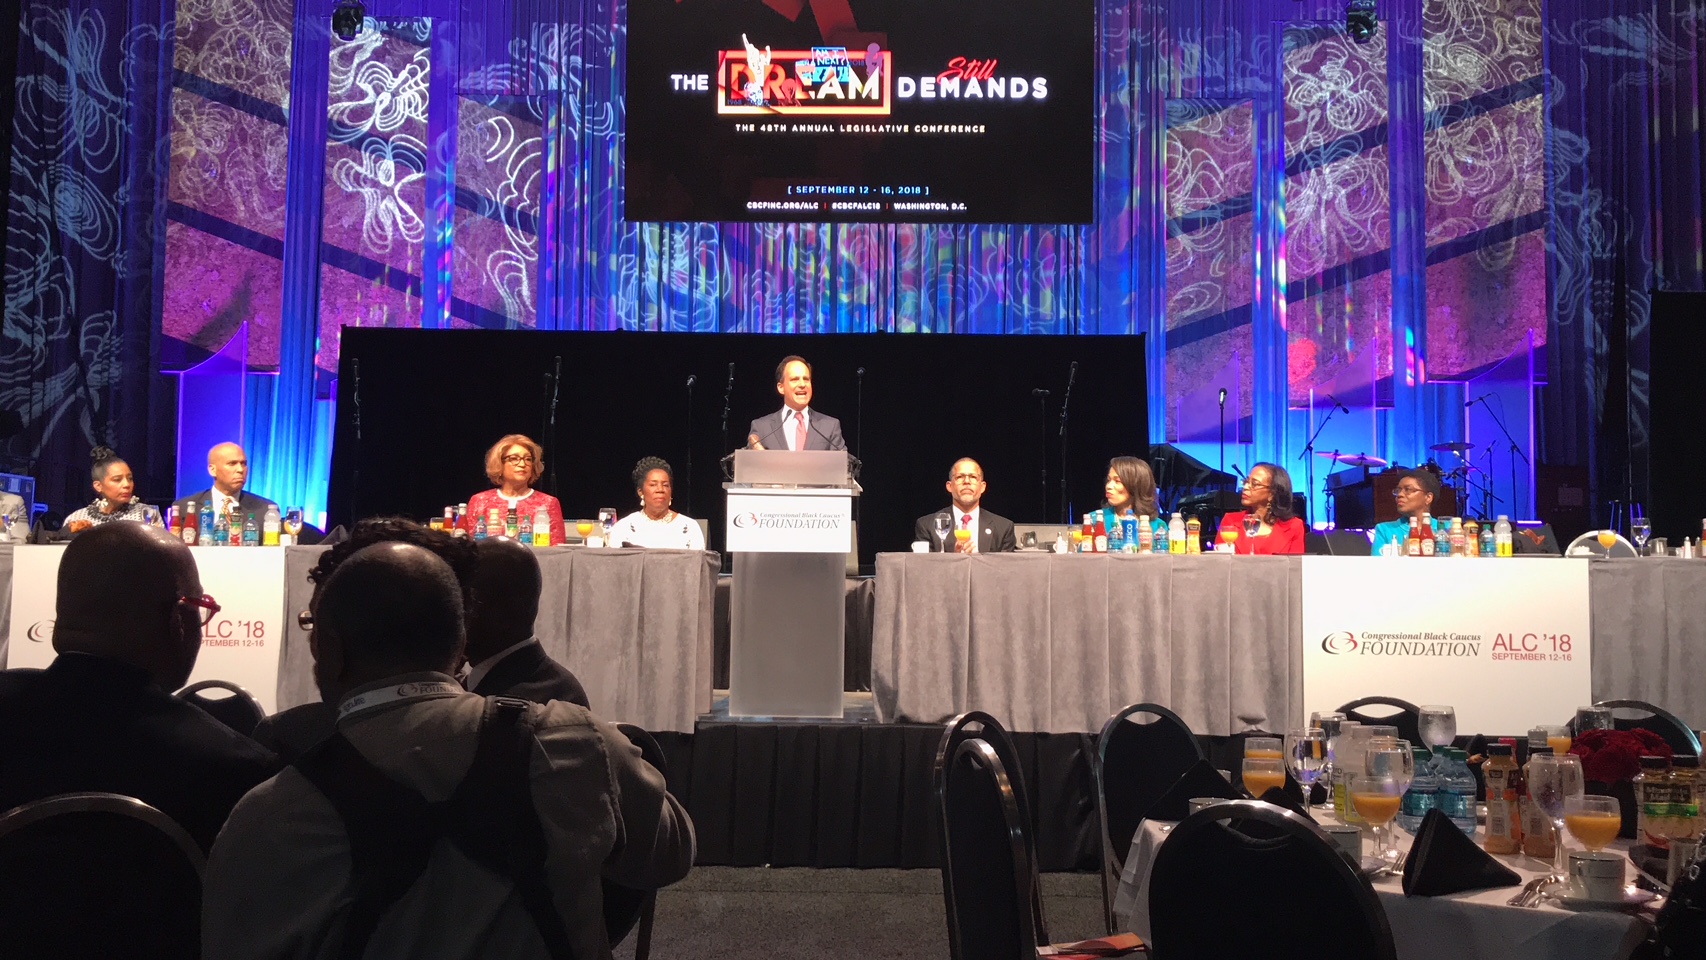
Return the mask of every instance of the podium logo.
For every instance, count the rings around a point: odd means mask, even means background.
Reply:
[[[1326,635],[1321,642],[1321,646],[1324,652],[1335,655],[1355,653],[1360,643],[1352,632],[1340,631]]]
[[[54,632],[55,620],[49,619],[34,623],[26,630],[26,636],[30,641],[40,643],[51,642]]]
[[[759,518],[755,513],[749,512],[734,516],[733,525],[739,529],[749,529],[756,528],[759,524]]]

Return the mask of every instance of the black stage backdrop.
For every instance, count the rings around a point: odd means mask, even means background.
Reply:
[[[1145,455],[1148,448],[1144,347],[1141,336],[796,335],[350,329],[343,331],[329,512],[332,524],[384,513],[426,517],[489,486],[482,467],[485,449],[507,432],[528,433],[546,446],[546,471],[538,487],[559,497],[569,518],[592,516],[603,505],[625,513],[637,507],[630,471],[643,455],[663,456],[675,469],[677,510],[710,520],[712,549],[721,549],[723,513],[721,456],[743,443],[752,419],[781,409],[774,370],[781,357],[798,353],[814,365],[814,410],[840,418],[849,447],[863,462],[859,510],[861,561],[869,565],[875,552],[908,549],[915,519],[948,503],[944,485],[954,458],[975,456],[986,469],[988,509],[1020,522],[1061,522],[1060,412],[1069,376],[1073,377],[1067,438],[1068,510],[1076,516],[1100,504],[1107,460],[1119,454]],[[722,414],[730,364],[735,370],[726,448],[722,440]],[[560,360],[556,429],[546,427],[553,376]]]

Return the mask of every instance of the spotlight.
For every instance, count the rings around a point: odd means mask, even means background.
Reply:
[[[1346,9],[1346,29],[1351,38],[1358,43],[1367,43],[1373,39],[1378,29],[1378,19],[1376,5],[1376,0],[1349,0]]]
[[[355,40],[362,30],[366,14],[364,4],[359,0],[338,0],[332,16],[332,28],[334,35],[346,42]]]

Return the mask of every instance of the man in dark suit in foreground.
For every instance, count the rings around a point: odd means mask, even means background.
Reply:
[[[810,409],[813,392],[811,367],[802,357],[790,356],[783,359],[776,369],[776,388],[785,405],[780,411],[754,420],[749,431],[748,447],[752,449],[793,450],[847,450],[839,420]]]
[[[479,557],[473,581],[474,607],[467,617],[466,655],[470,668],[464,684],[472,692],[487,696],[506,696],[538,703],[560,700],[591,708],[586,692],[575,675],[548,655],[533,632],[543,584],[539,564],[531,549],[509,540],[489,539],[477,545]]]
[[[959,541],[950,536],[946,550],[967,553],[1011,552],[1017,550],[1015,530],[1012,521],[981,508],[981,499],[987,487],[980,464],[969,458],[962,458],[953,464],[946,487],[953,501],[950,507],[922,517],[916,522],[914,539],[930,543],[933,551],[941,550],[943,546],[934,535],[934,517],[947,514],[951,523],[951,529],[969,529],[975,534],[965,541]]]
[[[278,769],[274,755],[171,693],[185,685],[199,653],[204,618],[217,611],[203,595],[199,575],[188,548],[162,530],[144,524],[115,522],[90,529],[67,546],[58,571],[57,604],[53,643],[58,656],[46,669],[0,671],[0,810],[68,791],[102,791],[134,797],[166,813],[207,850],[240,797]]]

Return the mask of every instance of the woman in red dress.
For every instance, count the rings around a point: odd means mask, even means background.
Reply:
[[[1250,471],[1241,494],[1241,502],[1245,510],[1226,514],[1222,519],[1219,529],[1237,531],[1236,553],[1263,555],[1299,555],[1304,552],[1305,524],[1293,512],[1293,497],[1291,480],[1286,470],[1273,463],[1257,463]],[[1255,536],[1247,535],[1246,518],[1253,518],[1257,524]]]
[[[485,460],[486,475],[497,487],[473,495],[469,500],[463,527],[473,535],[481,517],[487,517],[489,528],[491,512],[495,509],[498,519],[497,530],[489,529],[489,535],[500,536],[509,511],[514,510],[517,516],[535,517],[542,507],[549,517],[551,546],[563,545],[566,541],[562,508],[556,497],[532,489],[532,485],[543,473],[543,451],[540,445],[525,435],[513,434],[502,438],[488,450]]]

